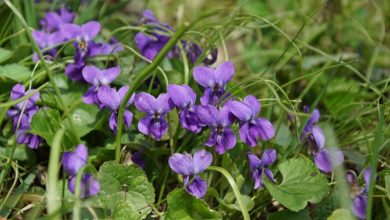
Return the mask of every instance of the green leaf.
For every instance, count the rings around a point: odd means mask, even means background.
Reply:
[[[7,60],[11,57],[12,54],[11,51],[1,48],[0,49],[0,63],[1,63]]]
[[[184,220],[213,219],[222,219],[221,214],[213,210],[211,210],[205,202],[190,195],[182,189],[177,189],[168,194],[168,207],[166,215],[164,219],[167,220],[178,220],[176,219]]]
[[[70,116],[74,126],[75,132],[79,137],[82,137],[87,134],[94,129],[98,121],[97,115],[99,111],[99,109],[94,105],[88,105],[83,103],[77,108],[72,111]]]
[[[22,65],[14,63],[15,64],[7,64],[9,65],[0,66],[0,77],[2,76],[17,82],[24,82],[30,78],[31,71],[26,67]]]
[[[153,185],[149,182],[142,169],[133,165],[129,166],[118,164],[112,161],[104,163],[100,168],[99,173],[99,180],[101,187],[102,200],[111,210],[115,210],[114,204],[116,204],[120,201],[125,201],[128,203],[132,204],[139,214],[144,218],[151,212],[151,207],[154,203],[154,199],[155,197]]]
[[[339,219],[346,220],[352,220],[356,219],[349,210],[345,209],[337,209],[332,213],[333,214],[326,219],[329,220],[341,220]]]
[[[284,210],[277,212],[268,214],[267,220],[286,220],[284,219],[293,220],[311,220],[310,213],[308,209],[304,209],[298,212],[294,212],[289,210]]]
[[[266,186],[271,195],[284,206],[293,211],[298,211],[306,207],[307,202],[318,203],[324,196],[328,190],[326,177],[318,171],[314,165],[310,160],[303,158],[293,158],[284,162],[279,165],[279,170],[283,177],[283,181],[278,185],[273,185],[267,178],[263,178]]]
[[[119,201],[116,205],[114,209],[113,215],[113,219],[118,220],[129,220],[127,219],[135,220],[139,220],[143,218],[138,214],[138,213],[136,209],[133,204],[123,201]]]

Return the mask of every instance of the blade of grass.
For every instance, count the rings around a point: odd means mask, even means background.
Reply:
[[[375,181],[377,173],[376,168],[377,168],[379,152],[379,149],[383,136],[384,116],[384,112],[383,105],[379,103],[378,104],[378,123],[374,142],[371,149],[371,173],[370,177],[368,194],[367,211],[367,220],[371,220],[372,218],[373,195],[374,191],[375,183],[377,181]]]
[[[53,213],[53,219],[61,219],[58,211],[61,207],[60,200],[61,196],[57,193],[57,187],[60,183],[58,181],[58,175],[60,164],[61,143],[65,132],[65,129],[62,128],[55,134],[53,142],[53,146],[51,147],[49,161],[48,172],[47,195],[46,193],[47,201],[47,211],[49,215]]]

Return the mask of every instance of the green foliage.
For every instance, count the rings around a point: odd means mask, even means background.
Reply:
[[[140,168],[133,165],[129,166],[118,164],[112,161],[103,163],[99,170],[99,181],[101,185],[101,200],[109,209],[114,211],[114,214],[122,215],[121,211],[116,211],[118,205],[121,207],[125,207],[126,211],[135,209],[143,219],[151,212],[154,201],[155,194],[154,193],[154,189],[151,183],[149,183],[147,178],[144,173]],[[123,201],[130,204],[129,206],[120,202]]]
[[[167,201],[168,199],[168,207],[167,212],[164,218],[166,220],[172,220],[181,219],[186,220],[209,219],[222,219],[221,214],[213,210],[211,210],[205,202],[201,200],[199,200],[185,192],[183,189],[176,189],[168,194]]]
[[[272,197],[289,209],[296,212],[306,207],[307,202],[316,203],[320,202],[321,200],[328,191],[327,180],[324,175],[319,172],[310,160],[303,158],[293,158],[281,163],[278,168],[283,178],[282,182],[278,185],[274,185],[273,183],[269,182],[267,178],[263,178],[266,186]]]
[[[20,64],[8,64],[4,66],[0,66],[0,77],[4,77],[12,80],[16,82],[24,82],[28,80],[30,78],[31,72],[28,68]]]

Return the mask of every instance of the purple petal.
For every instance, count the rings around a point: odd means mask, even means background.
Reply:
[[[79,62],[81,63],[68,64],[65,69],[65,73],[68,78],[75,81],[83,81],[84,79],[82,73],[82,71],[84,67],[84,62]]]
[[[100,23],[96,21],[91,21],[81,26],[82,35],[83,35],[86,41],[89,41],[94,39],[100,31],[101,27]]]
[[[269,140],[273,138],[275,134],[275,130],[271,122],[268,120],[264,118],[258,118],[254,121],[256,121],[256,129],[260,136],[262,140]]]
[[[259,102],[256,97],[252,95],[249,95],[244,98],[243,103],[249,107],[250,109],[251,107],[252,112],[252,116],[255,117],[260,112],[261,106]]]
[[[144,10],[143,13],[143,18],[147,20],[149,22],[156,22],[158,21],[155,17],[152,11],[148,10]]]
[[[167,90],[169,95],[171,99],[175,105],[181,108],[186,108],[187,106],[195,104],[196,100],[196,95],[192,88],[187,85],[177,85],[169,84]]]
[[[138,49],[142,51],[141,52],[144,50],[151,41],[150,37],[140,32],[135,35],[135,44]]]
[[[147,116],[143,118],[139,121],[138,126],[138,130],[142,133],[146,135],[149,135],[150,133],[150,129],[149,131],[150,123],[151,125],[153,119],[152,118],[151,116]]]
[[[200,67],[198,66],[193,69],[193,76],[196,82],[205,88],[212,87],[215,85],[214,72],[214,70],[210,68],[206,67]]]
[[[365,219],[366,217],[367,198],[366,196],[365,196],[357,196],[353,201],[352,209],[354,214],[360,219]]]
[[[118,95],[120,99],[120,102],[122,102],[124,97],[127,92],[129,88],[129,86],[122,86],[118,91]],[[133,93],[129,100],[126,106],[128,107],[134,100],[135,95]]]
[[[155,107],[156,108],[155,111],[156,111],[162,115],[163,115],[171,111],[174,107],[174,106],[170,97],[168,94],[161,94],[156,98]]]
[[[118,67],[113,67],[101,71],[100,83],[104,85],[108,85],[117,78],[117,77],[120,73],[120,68]]]
[[[107,86],[103,86],[99,88],[97,94],[99,100],[104,106],[108,107],[112,110],[116,110],[119,108],[120,104],[120,98],[116,90]]]
[[[74,152],[67,152],[63,153],[61,162],[65,170],[69,175],[74,176],[72,175],[77,175],[78,171],[87,163],[88,154],[88,150],[85,145],[79,144],[81,145],[78,145]]]
[[[179,112],[179,119],[182,127],[190,131],[195,133],[199,133],[201,130],[201,125],[198,116],[196,112],[192,112],[186,109],[183,110]]]
[[[64,24],[60,26],[61,31],[65,37],[66,40],[69,40],[74,39],[78,37],[82,34],[80,26],[73,24]]]
[[[258,169],[255,170],[251,173],[252,179],[255,183],[254,185],[254,189],[259,189],[257,188],[263,189],[264,187],[264,185],[261,175],[262,174],[260,170]]]
[[[332,171],[332,167],[328,152],[324,150],[321,151],[317,153],[319,154],[314,155],[314,161],[317,167],[317,168],[323,172],[328,173]]]
[[[323,149],[325,145],[325,137],[322,130],[319,126],[317,126],[313,128],[312,133],[314,139],[317,147],[319,149]]]
[[[136,108],[140,111],[150,114],[153,114],[156,108],[156,99],[151,95],[147,93],[142,92],[135,95],[134,103]]]
[[[100,185],[99,183],[92,175],[88,174],[83,174],[82,177],[80,185],[81,189],[80,198],[84,198],[96,195],[97,194],[100,192]],[[69,181],[68,186],[69,190],[74,194],[76,190],[76,182],[77,176],[73,176]]]
[[[114,134],[116,134],[117,128],[117,116],[116,112],[111,112],[109,120],[109,126],[111,130],[112,130]]]
[[[202,198],[205,194],[207,190],[207,185],[205,181],[201,178],[196,175],[195,174],[193,181],[186,187],[187,192],[191,194],[197,198]]]
[[[200,101],[202,105],[211,105],[215,104],[215,102],[220,98],[214,94],[212,89],[210,88],[206,88],[204,91],[203,95],[200,97]]]
[[[219,109],[219,114],[217,116],[217,122],[218,124],[223,126],[223,127],[227,126],[231,126],[231,125],[234,121],[234,115],[233,117],[228,106],[227,107],[226,105]]]
[[[12,100],[16,100],[24,96],[25,94],[25,89],[24,85],[20,84],[17,84],[13,86],[11,92],[11,98]]]
[[[306,134],[311,132],[313,128],[315,123],[317,123],[320,117],[320,114],[318,109],[314,109],[314,110],[305,127],[304,126],[304,131],[302,132],[306,133]]]
[[[178,174],[185,176],[188,176],[194,174],[194,169],[192,156],[190,154],[184,153],[185,154],[178,153],[176,153],[169,157],[168,163],[171,169]]]
[[[197,111],[197,112],[199,119],[201,122],[210,126],[217,126],[217,118],[219,114],[219,111],[214,106],[210,105],[206,106],[198,106]]]
[[[364,171],[363,174],[363,176],[366,186],[367,189],[369,187],[371,172],[371,167],[367,167]],[[375,183],[375,180],[374,181]]]
[[[196,152],[195,151],[193,158],[193,174],[197,174],[203,172],[206,168],[210,166],[212,162],[212,155],[211,153],[206,151],[207,150],[201,150]]]
[[[165,135],[168,129],[168,125],[165,119],[161,118],[160,120],[153,120],[149,127],[150,133],[153,138],[157,140],[161,140],[162,136]]]
[[[248,153],[247,156],[249,163],[249,164],[251,171],[255,170],[260,167],[262,166],[262,161],[254,154]]]
[[[353,171],[347,171],[346,175],[346,179],[349,184],[352,185],[356,183],[356,173]]]
[[[215,81],[220,87],[222,87],[228,83],[232,78],[235,72],[233,63],[232,63],[228,61],[224,63],[223,63],[217,67],[214,73]]]
[[[46,33],[42,31],[34,30],[32,33],[32,35],[34,39],[37,43],[39,47],[40,49],[41,47],[41,49],[46,47],[47,45],[47,35]]]
[[[85,104],[95,104],[96,96],[95,98],[96,94],[96,87],[92,86],[91,86],[85,94],[83,95],[82,99]]]
[[[216,152],[218,154],[224,154],[226,151],[231,149],[234,148],[234,147],[236,143],[236,139],[235,135],[229,128],[225,128],[223,135],[218,138],[217,137]]]
[[[143,155],[143,150],[141,149],[140,151],[136,152],[133,153],[131,157],[132,162],[142,168],[145,168],[145,162],[142,155]]]
[[[124,113],[124,123],[127,128],[129,128],[131,124],[133,117],[133,116],[132,112],[131,112],[127,110],[125,110]]]
[[[99,86],[100,77],[101,73],[100,74],[101,70],[100,69],[94,66],[87,66],[83,68],[82,71],[83,78],[89,83],[95,86]]]
[[[241,102],[237,101],[229,101],[227,104],[231,112],[240,120],[246,122],[244,121],[249,121],[253,115],[253,112],[251,108],[247,105]]]
[[[252,124],[251,126],[249,122],[247,122],[241,124],[239,130],[239,134],[241,141],[242,141],[248,145],[252,147],[258,146],[257,145],[257,133],[256,129],[251,128]],[[255,130],[255,135],[253,135],[251,131]]]
[[[268,179],[273,182],[277,182],[276,181],[271,170],[267,168],[263,168],[265,169],[263,170]]]
[[[268,166],[274,163],[276,159],[277,155],[276,150],[272,149],[268,149],[264,151],[262,156],[261,160],[265,166]]]

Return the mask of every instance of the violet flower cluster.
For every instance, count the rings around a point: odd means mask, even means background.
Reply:
[[[339,150],[332,148],[325,148],[325,137],[323,132],[321,128],[317,125],[316,125],[319,120],[320,116],[319,110],[315,109],[312,114],[304,128],[302,132],[300,137],[307,147],[309,152],[313,157],[315,164],[319,170],[323,172],[328,173],[332,171],[336,167],[340,165],[344,160],[343,153]],[[303,110],[307,113],[309,108],[306,105]]]
[[[365,186],[360,186],[357,180],[356,173],[354,172],[349,171],[346,175],[347,182],[349,183],[351,191],[352,200],[352,210],[355,216],[360,219],[365,219],[366,217],[367,202],[368,198],[367,195],[370,181],[371,173],[371,168],[369,167],[363,171],[363,177],[365,184]]]
[[[151,28],[146,32],[140,32],[136,34],[134,39],[136,47],[138,48],[143,56],[152,61],[155,57],[170,39],[170,33],[174,32],[174,29],[169,25],[165,23],[159,22],[152,12],[149,10],[145,10],[142,17],[141,22]],[[183,40],[182,39],[181,43],[188,59],[190,63],[195,63],[203,52],[202,48],[198,44]],[[213,64],[216,60],[218,51],[215,49],[211,51],[211,52],[202,62],[205,64],[209,65]],[[180,56],[179,46],[175,46],[168,52],[167,57],[169,59],[176,58]]]
[[[15,101],[29,94],[34,93],[28,99],[21,102],[12,107],[7,111],[7,115],[13,120],[13,128],[16,133],[16,140],[18,144],[26,144],[29,148],[34,149],[38,148],[39,144],[42,142],[42,138],[36,135],[29,133],[30,125],[32,118],[40,108],[36,104],[37,100],[40,98],[40,94],[34,90],[25,91],[25,87],[21,84],[17,84],[13,86],[11,93],[11,100]]]
[[[62,157],[61,162],[65,171],[69,174],[70,178],[68,182],[68,189],[74,194],[76,190],[77,179],[77,175],[81,168],[87,164],[88,158],[88,149],[85,145],[81,144],[75,148],[74,152],[67,152],[63,153]],[[83,173],[81,179],[80,188],[81,186],[80,197],[83,198],[93,196],[99,193],[100,189],[100,185],[93,175],[88,173]]]

